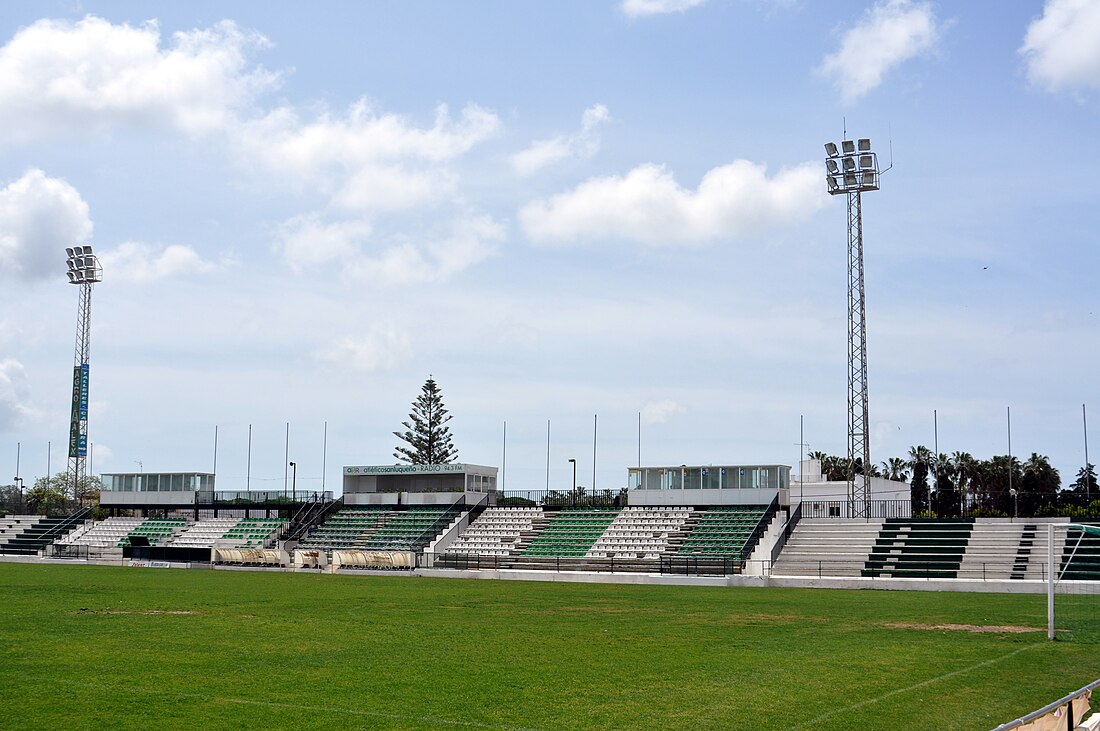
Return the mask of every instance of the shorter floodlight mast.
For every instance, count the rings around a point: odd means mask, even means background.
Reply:
[[[86,475],[86,461],[88,449],[88,415],[91,299],[93,284],[102,281],[102,269],[90,245],[66,247],[68,283],[79,286],[79,301],[72,387],[72,399],[68,456],[67,481],[71,487],[74,500],[82,501],[81,489]]]

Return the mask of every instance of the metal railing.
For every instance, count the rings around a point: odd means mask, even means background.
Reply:
[[[517,490],[497,491],[497,507],[624,507],[627,503],[627,490],[599,490],[593,493],[580,488],[576,490]]]
[[[748,560],[751,556],[757,545],[761,537],[776,514],[778,510],[778,496],[776,496],[769,505],[767,509],[748,538],[745,542],[741,552],[740,560],[743,562]]]
[[[333,493],[329,491],[322,492],[312,491],[292,491],[273,490],[269,491],[200,491],[196,493],[196,505],[237,505],[244,506],[256,504],[294,504],[320,502],[330,502],[333,498]]]
[[[802,510],[802,518],[833,518],[848,519],[852,514],[849,501],[845,500],[819,501],[806,500],[801,502]],[[907,518],[912,517],[912,506],[909,500],[871,500],[867,505],[867,514],[859,516],[870,519]]]
[[[326,518],[334,510],[342,506],[342,499],[331,500],[303,503],[296,513],[290,519],[286,533],[284,534],[285,540],[298,540]]]
[[[86,545],[76,544],[61,544],[53,543],[46,547],[46,558],[73,559],[79,559],[88,560],[90,553],[90,547]]]
[[[86,520],[92,513],[92,507],[88,506],[66,517],[64,521],[55,525],[38,537],[43,540],[48,544],[72,531],[79,524]]]
[[[436,555],[433,564],[435,568],[446,568],[466,570],[481,570],[506,569],[550,570],[559,572],[578,571],[603,573],[616,572],[655,573],[659,570],[659,561],[651,559],[637,559],[609,557],[603,558],[540,556],[526,556],[518,554],[496,555],[444,553]]]
[[[774,564],[777,560],[782,550],[786,545],[802,516],[802,504],[798,504],[789,516],[785,525],[772,550],[771,557],[771,562]]]
[[[799,567],[785,567],[782,576],[800,577],[809,576],[819,578],[866,578],[877,579],[910,578],[925,579],[950,578],[989,581],[1017,581],[1025,579],[1047,581],[1047,568],[1045,563],[1034,564],[1031,571],[1020,571],[1004,561],[972,563],[959,569],[936,568],[932,566],[896,566],[888,568],[869,568],[865,562],[858,566],[856,561],[830,560],[825,559],[815,560],[797,560]],[[880,575],[866,575],[870,570]],[[1031,574],[1031,576],[1018,576],[1021,574]],[[946,577],[942,574],[953,574]]]
[[[1100,687],[1100,678],[1078,690],[1066,695],[1062,698],[1020,718],[997,727],[992,731],[1007,731],[1015,729],[1053,713],[1064,706],[1070,706],[1067,710],[1072,711],[1081,709],[1081,705],[1074,704],[1078,700],[1083,700],[1083,712],[1089,709],[1088,694]],[[1075,713],[1067,713],[1065,724],[1058,723],[1071,730],[1077,728],[1074,717]]]

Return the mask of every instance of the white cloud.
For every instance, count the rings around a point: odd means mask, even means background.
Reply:
[[[641,410],[641,416],[643,424],[649,425],[660,424],[668,421],[673,417],[687,412],[687,408],[673,400],[669,399],[665,399],[660,401],[646,403]]]
[[[388,325],[372,327],[364,336],[344,338],[330,348],[318,354],[318,358],[357,370],[372,372],[392,369],[408,361],[413,353],[408,336],[394,327]]]
[[[26,376],[25,369],[21,363],[13,358],[0,359],[0,433],[14,430],[28,417],[33,415],[34,411],[27,401]]]
[[[0,190],[0,278],[13,279],[40,279],[61,276],[64,271],[65,247],[85,242],[93,231],[87,204],[76,189],[63,180],[47,177],[43,170],[31,169],[20,178]]]
[[[887,73],[896,66],[933,48],[940,33],[932,4],[908,0],[883,0],[867,11],[862,21],[843,34],[839,50],[825,58],[818,72],[833,79],[844,103],[850,103],[879,86]]]
[[[340,208],[358,211],[385,211],[402,210],[453,195],[457,179],[446,165],[497,133],[501,125],[497,114],[476,105],[466,105],[458,119],[452,118],[446,105],[438,106],[433,125],[423,128],[395,114],[378,114],[362,99],[339,118],[327,114],[306,123],[290,108],[280,108],[242,128],[240,144],[248,163],[259,162],[267,169],[321,192]]]
[[[210,272],[218,268],[217,264],[203,259],[192,247],[181,245],[171,245],[158,249],[147,244],[135,242],[126,242],[113,249],[99,254],[99,258],[104,270],[105,278],[144,283],[181,275]]]
[[[269,44],[261,34],[240,30],[232,21],[223,21],[211,27],[173,34],[171,41],[163,44],[158,24],[153,20],[136,27],[89,16],[78,22],[43,19],[19,31],[0,51],[0,119],[7,137],[26,138],[52,133],[72,133],[119,124],[173,128],[192,135],[223,128],[260,93],[274,87],[278,76],[262,69],[248,67],[247,52]]]
[[[368,241],[373,228],[368,221],[356,220],[325,223],[317,213],[293,218],[282,224],[279,235],[279,245],[288,264],[296,271],[338,260],[346,260],[357,255],[362,244]]]
[[[810,163],[782,170],[769,179],[763,166],[742,159],[706,172],[696,191],[682,188],[664,167],[651,164],[639,166],[623,177],[596,178],[583,183],[574,190],[527,204],[520,212],[521,225],[532,240],[543,242],[561,241],[568,242],[591,238],[624,239],[655,246],[701,244],[718,239],[748,235],[807,215],[821,208],[826,200],[818,164]]]
[[[365,281],[402,285],[444,281],[471,266],[489,257],[495,252],[497,243],[504,240],[505,228],[486,215],[452,222],[449,231],[437,238],[428,237],[425,243],[408,241],[393,245],[377,256],[364,256],[350,263],[349,275]]]
[[[621,7],[623,12],[630,17],[639,17],[676,12],[681,12],[702,4],[707,0],[623,0]]]
[[[289,265],[297,270],[338,262],[345,277],[385,285],[401,285],[443,281],[492,255],[505,234],[504,227],[487,216],[461,218],[451,222],[447,230],[439,235],[418,235],[415,240],[378,240],[372,237],[372,227],[368,222],[356,219],[325,223],[318,215],[296,217],[284,223],[280,235],[280,248]]]
[[[582,116],[581,128],[578,133],[568,136],[562,136],[536,141],[527,148],[511,156],[510,161],[515,171],[521,175],[531,175],[546,167],[568,159],[585,159],[595,154],[599,148],[599,139],[596,132],[599,127],[611,120],[607,107],[599,103],[585,110]]]
[[[1100,4],[1092,0],[1047,0],[1042,17],[1029,24],[1020,53],[1026,58],[1028,78],[1031,82],[1051,90],[1079,87],[1100,89]]]

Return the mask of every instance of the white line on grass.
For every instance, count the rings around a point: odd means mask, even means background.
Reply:
[[[493,729],[497,731],[539,731],[535,729],[427,716],[416,716],[329,706],[314,706],[282,702],[218,696],[199,693],[129,687],[110,687],[113,692],[129,692],[137,694],[152,694],[194,699],[211,702],[219,702],[317,712],[337,713],[346,715],[384,718],[397,721],[414,721],[431,724],[487,729]],[[103,690],[107,687],[100,683],[92,683],[73,680],[61,680],[64,683]]]
[[[798,731],[815,725],[834,716],[856,710],[879,702],[900,694],[919,689],[934,683],[941,681],[1001,662],[1025,651],[1046,646],[1045,642],[1026,646],[999,657],[983,661],[974,665],[947,673],[918,683],[909,687],[892,690],[877,697],[860,702],[844,708],[835,709],[797,726],[791,727],[789,731]]]

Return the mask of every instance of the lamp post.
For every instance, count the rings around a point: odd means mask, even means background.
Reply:
[[[577,495],[577,489],[576,474],[577,466],[576,459],[571,458],[567,461],[572,464],[573,476],[572,499],[575,503]]]
[[[296,462],[292,461],[288,463],[292,470],[292,477],[291,500],[295,499],[296,493]]]
[[[832,195],[845,195],[847,200],[848,244],[848,428],[848,496],[851,516],[869,518],[871,493],[868,476],[872,464],[869,446],[868,372],[861,194],[879,189],[880,177],[877,154],[872,151],[870,139],[862,138],[857,140],[843,139],[839,147],[833,142],[825,143],[828,192]],[[857,485],[856,474],[856,458],[862,460],[862,474]]]

